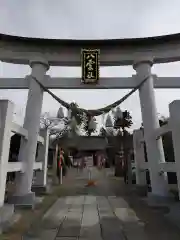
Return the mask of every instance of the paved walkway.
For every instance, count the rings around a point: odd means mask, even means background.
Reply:
[[[96,185],[91,187],[86,187],[88,173],[85,171],[82,173],[77,173],[74,170],[64,183],[64,187],[66,188],[65,195],[58,199],[56,203],[50,208],[43,218],[41,223],[39,223],[39,232],[33,235],[33,229],[30,234],[23,238],[26,240],[73,240],[77,239],[88,240],[88,239],[95,240],[155,240],[167,239],[176,240],[180,239],[180,232],[174,227],[169,228],[170,225],[166,222],[164,228],[164,230],[160,228],[161,233],[152,228],[149,230],[146,226],[148,223],[146,217],[139,218],[136,213],[129,205],[127,197],[122,195],[122,187],[118,184],[122,182],[114,180],[111,176],[107,177],[105,171],[99,172],[96,168],[93,172],[93,177],[96,181]],[[149,221],[161,221],[154,216],[154,219],[150,219]],[[169,230],[167,233],[166,230],[168,225]],[[157,226],[161,222],[156,222]],[[117,191],[121,188],[120,192]]]

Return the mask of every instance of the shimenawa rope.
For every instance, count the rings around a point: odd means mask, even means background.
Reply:
[[[87,115],[94,116],[98,116],[109,112],[113,108],[117,107],[119,105],[123,102],[135,92],[146,82],[151,75],[149,75],[140,82],[137,86],[124,96],[122,98],[115,102],[103,108],[97,109],[91,109],[89,110],[77,107],[79,108],[76,109],[80,112],[83,112],[87,114]],[[32,76],[31,76],[40,86],[44,91],[48,93],[57,101],[63,106],[68,109],[71,109],[73,106],[65,101],[58,97],[42,84],[36,77]]]

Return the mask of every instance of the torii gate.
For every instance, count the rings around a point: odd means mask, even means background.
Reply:
[[[152,193],[159,196],[164,196],[167,194],[165,174],[159,174],[158,165],[159,162],[164,162],[164,153],[161,139],[155,140],[151,138],[151,135],[159,126],[154,95],[154,88],[180,88],[180,78],[163,77],[159,78],[155,75],[151,75],[151,68],[153,64],[164,63],[180,60],[180,34],[146,38],[132,39],[100,40],[68,40],[46,39],[29,38],[0,34],[0,60],[9,63],[29,65],[32,69],[31,75],[24,78],[0,78],[0,89],[29,89],[24,126],[28,131],[29,135],[27,143],[22,142],[20,150],[20,159],[26,159],[26,167],[23,173],[19,177],[15,196],[23,202],[32,197],[31,188],[33,172],[33,165],[35,156],[39,125],[43,96],[43,91],[39,85],[32,77],[37,78],[45,87],[55,89],[114,89],[133,88],[149,75],[150,77],[140,88],[139,93],[144,129],[144,137],[146,142],[152,190]],[[137,74],[127,78],[100,78],[98,85],[83,85],[80,78],[52,78],[45,74],[51,66],[63,66],[76,67],[81,66],[81,48],[100,49],[101,54],[100,59],[101,66],[119,66],[132,65]],[[180,157],[180,152],[176,151],[176,157]],[[180,163],[176,164],[180,169]]]

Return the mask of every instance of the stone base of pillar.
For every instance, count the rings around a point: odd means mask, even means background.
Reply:
[[[25,195],[20,196],[14,195],[8,198],[8,203],[13,204],[16,206],[20,207],[29,208],[34,208],[35,204],[35,194],[36,193],[32,192],[30,193],[29,193]]]
[[[0,234],[4,231],[10,226],[11,226],[13,220],[14,210],[14,205],[10,204],[5,204],[1,207],[0,208]]]
[[[161,196],[150,193],[148,193],[147,199],[145,199],[147,203],[150,207],[163,207],[168,206],[168,205],[173,203],[174,202],[175,202],[174,198],[171,196]]]

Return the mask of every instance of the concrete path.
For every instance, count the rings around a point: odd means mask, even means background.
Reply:
[[[87,179],[87,172],[79,173],[73,172],[69,180],[67,180],[65,184],[68,190],[68,196],[64,196],[58,199],[57,201],[44,216],[39,226],[40,231],[39,231],[38,235],[28,234],[22,239],[29,240],[73,240],[77,239],[88,240],[148,240],[156,240],[156,238],[149,238],[145,228],[145,224],[142,220],[138,218],[134,210],[129,205],[123,196],[116,196],[113,189],[109,183],[108,178],[104,172],[100,172],[94,169],[93,173],[93,177],[96,181],[96,185],[91,187],[86,187]],[[173,240],[180,239],[180,234],[178,238],[170,238]],[[158,240],[162,240],[159,237]]]

